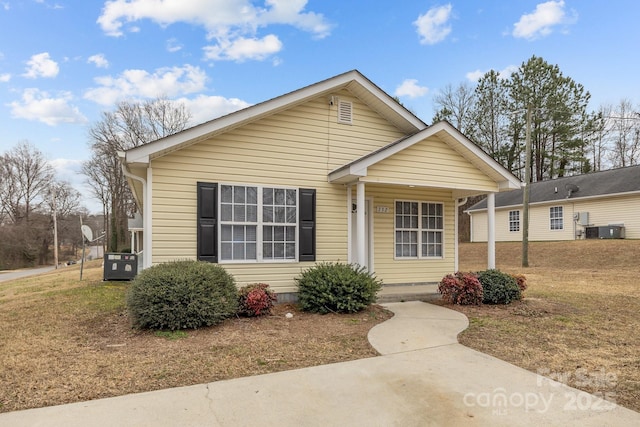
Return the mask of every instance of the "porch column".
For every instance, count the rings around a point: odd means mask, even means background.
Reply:
[[[489,193],[487,196],[487,202],[488,234],[487,238],[488,250],[488,269],[495,269],[495,193]]]
[[[353,228],[352,219],[352,206],[353,202],[352,195],[352,187],[351,183],[346,185],[347,219],[347,262],[350,264],[354,262],[353,255],[352,229]]]
[[[136,253],[135,246],[135,235],[136,231],[134,230],[130,230],[131,239],[130,250],[132,254]]]
[[[365,251],[365,183],[359,181],[356,188],[357,192],[357,208],[356,221],[357,257],[356,262],[361,266],[366,266]]]

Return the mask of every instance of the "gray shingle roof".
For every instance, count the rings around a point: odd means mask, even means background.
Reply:
[[[532,183],[530,187],[530,203],[536,203],[593,197],[640,191],[640,165],[585,174]],[[501,207],[522,205],[523,190],[515,190],[510,192],[497,193],[495,197],[495,208]],[[471,207],[467,211],[474,211],[486,209],[486,198]]]

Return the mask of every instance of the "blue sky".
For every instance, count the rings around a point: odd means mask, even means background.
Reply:
[[[640,104],[640,3],[636,0],[563,0],[541,1],[474,0],[442,2],[407,0],[386,1],[304,0],[139,0],[87,1],[55,0],[0,0],[0,153],[27,139],[50,159],[62,177],[81,190],[84,178],[76,173],[81,162],[89,157],[87,132],[90,125],[100,119],[100,111],[111,110],[119,100],[141,100],[163,96],[184,101],[193,114],[193,125],[353,69],[359,70],[389,94],[399,96],[402,102],[427,123],[434,114],[433,95],[448,84],[471,82],[490,69],[508,73],[535,54],[560,67],[562,72],[584,86],[592,95],[591,109],[626,98],[636,105]],[[86,206],[95,211],[100,209],[95,201],[87,201]]]

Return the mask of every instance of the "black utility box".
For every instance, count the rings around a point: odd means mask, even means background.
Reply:
[[[625,239],[625,226],[608,225],[610,226],[593,226],[585,228],[585,239]]]
[[[137,262],[137,255],[128,253],[106,253],[104,259],[104,274],[103,281],[122,280],[131,280],[136,276],[138,269]]]

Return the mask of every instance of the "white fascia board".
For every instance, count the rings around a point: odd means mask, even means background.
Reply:
[[[328,176],[328,182],[333,183],[348,183],[352,182],[357,181],[358,178],[367,176],[367,168],[359,168],[352,166],[330,173]]]

